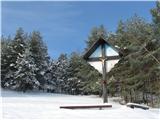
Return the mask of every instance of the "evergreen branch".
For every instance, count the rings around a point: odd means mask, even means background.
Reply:
[[[151,57],[159,64],[160,64],[160,61],[152,54],[150,54]],[[143,48],[147,51],[146,52],[150,53],[150,51],[145,47]]]

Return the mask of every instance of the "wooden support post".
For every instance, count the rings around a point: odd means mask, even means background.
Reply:
[[[107,85],[106,72],[106,61],[105,56],[106,58],[105,54],[106,56],[105,51],[105,44],[103,44],[102,47],[102,56],[103,60],[102,58],[102,63],[103,77],[103,83],[102,81],[103,85],[103,103],[108,103],[108,99],[107,90]]]

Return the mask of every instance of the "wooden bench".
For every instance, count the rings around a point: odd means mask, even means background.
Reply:
[[[109,108],[113,106],[111,105],[77,105],[73,106],[60,106],[60,108],[69,109],[86,109],[95,108],[99,108],[101,110],[103,108]]]
[[[137,108],[142,108],[140,109],[148,110],[149,108],[150,107],[146,106],[134,103],[127,103],[127,107],[134,108],[132,109]]]

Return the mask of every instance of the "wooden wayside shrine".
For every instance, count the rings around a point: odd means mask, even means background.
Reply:
[[[102,38],[99,38],[86,52],[83,57],[87,62],[101,73],[102,73],[102,83],[101,81],[103,88],[102,86],[103,94],[103,101],[104,103],[108,103],[108,98],[107,81],[107,73],[113,68],[116,63],[118,63],[119,60],[122,54],[121,53],[117,48],[113,46],[106,40]]]

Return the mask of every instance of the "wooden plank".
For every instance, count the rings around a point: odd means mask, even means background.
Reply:
[[[113,60],[120,59],[120,56],[107,56],[106,59],[109,60]]]
[[[105,54],[106,56],[105,44],[102,44],[102,67],[103,75],[102,73],[103,81],[102,79],[103,87],[103,103],[108,103],[108,98],[107,85],[107,81],[106,77],[107,79],[106,75],[107,67],[106,68],[106,63]]]
[[[92,58],[88,58],[87,62],[88,61],[89,62],[96,62],[101,61],[101,56],[100,58],[96,57]]]
[[[69,109],[83,109],[96,108],[101,108],[99,109],[105,108],[109,108],[113,106],[111,105],[79,105],[77,106],[60,106],[61,110],[62,108]]]
[[[102,61],[102,59],[105,59],[106,61],[111,60],[115,60],[120,59],[120,56],[106,56],[108,57],[104,56],[106,57],[99,57],[87,58],[88,63],[89,62],[93,62]]]

